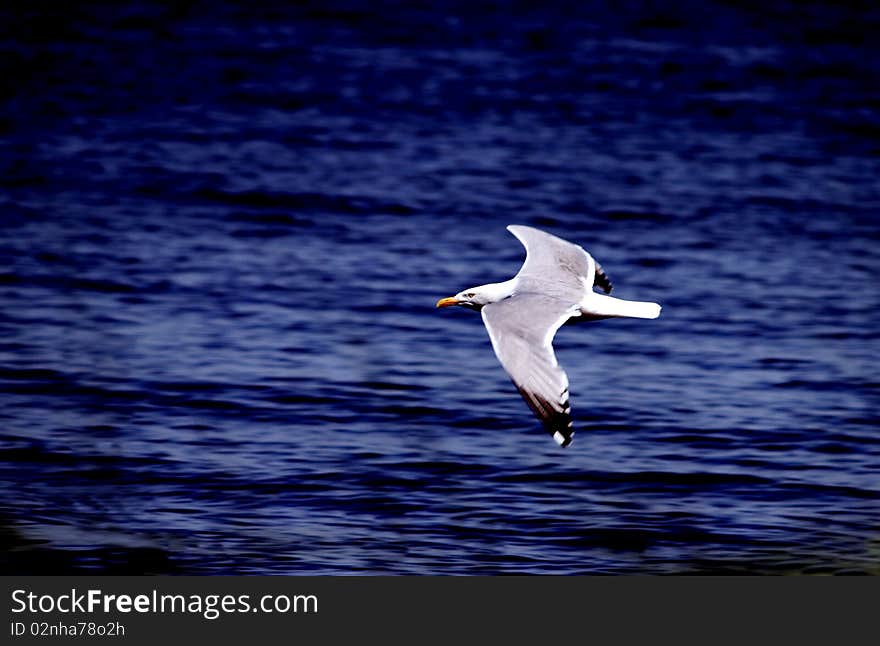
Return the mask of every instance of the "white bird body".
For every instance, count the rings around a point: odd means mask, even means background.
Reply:
[[[566,322],[592,321],[615,317],[658,318],[661,308],[657,303],[625,300],[592,291],[595,284],[609,292],[613,289],[611,283],[601,266],[580,246],[534,228],[518,225],[506,227],[525,245],[527,256],[518,274],[510,280],[478,286],[437,302],[437,307],[456,305],[481,311],[495,354],[530,407],[561,447],[570,444],[573,434],[568,397],[568,378],[558,365],[551,342],[558,328]]]

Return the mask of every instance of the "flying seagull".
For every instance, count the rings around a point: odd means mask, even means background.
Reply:
[[[480,311],[496,356],[529,406],[558,444],[564,448],[571,443],[573,434],[567,375],[558,364],[552,345],[555,333],[565,322],[592,321],[615,317],[658,318],[661,308],[657,303],[622,300],[611,296],[612,284],[602,267],[582,247],[545,232],[528,226],[510,225],[506,228],[526,247],[526,259],[516,276],[509,280],[471,288],[437,302],[437,308],[457,305]],[[600,287],[606,294],[595,293],[594,286]]]

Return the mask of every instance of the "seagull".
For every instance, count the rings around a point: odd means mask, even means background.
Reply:
[[[512,224],[507,228],[526,248],[526,258],[518,273],[510,280],[473,287],[437,302],[436,307],[460,306],[480,311],[496,356],[531,409],[559,446],[568,447],[574,434],[569,401],[568,377],[558,363],[552,345],[554,335],[564,323],[622,317],[653,319],[659,316],[661,308],[657,303],[624,300],[609,296],[613,286],[601,265],[582,247],[535,228]],[[594,291],[594,286],[601,288],[605,294]]]

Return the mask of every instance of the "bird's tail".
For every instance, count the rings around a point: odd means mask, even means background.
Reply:
[[[662,307],[658,304],[651,302],[629,301],[597,293],[591,293],[582,305],[582,315],[589,319],[599,319],[617,317],[627,317],[647,319],[656,319],[659,315]]]

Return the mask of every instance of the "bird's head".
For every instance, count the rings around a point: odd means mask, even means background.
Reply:
[[[439,308],[457,305],[470,309],[479,310],[484,306],[491,303],[496,302],[510,295],[511,291],[510,286],[506,283],[495,283],[471,288],[458,293],[456,296],[440,299],[435,306]]]

